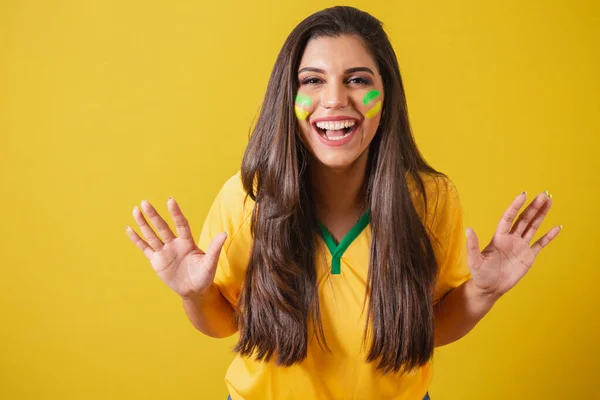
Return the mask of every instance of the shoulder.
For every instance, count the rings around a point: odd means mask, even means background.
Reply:
[[[241,172],[239,171],[225,181],[216,197],[214,205],[218,205],[222,211],[232,214],[240,218],[246,218],[250,213],[251,215],[254,205],[254,201],[249,197],[244,189],[241,178]]]
[[[242,284],[244,280],[252,243],[252,238],[250,226],[254,202],[245,192],[241,179],[241,172],[239,171],[224,182],[215,198],[206,218],[199,240],[199,245],[201,249],[207,248],[214,236],[221,232],[227,232],[227,237],[219,257],[215,279],[215,283],[225,298],[235,307],[237,303]]]
[[[448,176],[443,174],[435,174],[427,172],[419,172],[418,175],[421,179],[428,194],[440,194],[444,195],[449,193],[453,194],[456,192],[456,188],[454,184]],[[407,184],[412,193],[417,188],[417,184],[415,178],[411,175],[407,175]]]
[[[225,197],[233,202],[241,200],[245,197],[245,192],[242,184],[241,175],[241,171],[237,171],[237,172],[226,180],[223,184],[218,194]]]
[[[427,192],[427,211],[425,216],[421,206],[422,221],[426,221],[426,228],[431,241],[438,269],[438,273],[433,295],[433,302],[436,303],[454,288],[459,286],[471,278],[471,274],[468,266],[466,252],[466,238],[464,232],[464,213],[461,204],[458,191],[456,186],[449,177],[441,175],[427,175],[423,181]]]
[[[241,179],[241,173],[238,171],[224,182],[221,187],[214,200],[206,218],[200,240],[201,245],[207,246],[214,236],[220,232],[227,232],[228,236],[224,247],[227,248],[244,227],[249,225],[254,205],[254,201],[246,195]]]
[[[462,213],[458,191],[455,185],[448,176],[423,172],[419,172],[419,176],[423,183],[425,194],[424,198],[415,179],[411,175],[407,175],[407,183],[413,203],[419,215],[424,223],[432,230],[437,231],[449,227],[446,223],[450,219],[454,219],[457,213]],[[427,206],[425,209],[425,198]]]

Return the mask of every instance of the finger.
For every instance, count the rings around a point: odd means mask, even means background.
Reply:
[[[504,234],[508,233],[510,230],[514,220],[526,200],[525,191],[516,197],[513,201],[509,207],[504,213],[497,227],[497,233]]]
[[[533,219],[530,224],[526,229],[523,235],[524,240],[528,243],[530,242],[535,234],[542,223],[550,208],[552,204],[552,199],[547,197],[541,208]]]
[[[155,209],[148,201],[144,200],[141,204],[143,210],[150,219],[150,220],[155,227],[161,238],[166,243],[175,238],[175,236],[168,225],[163,218],[159,215]]]
[[[167,205],[169,211],[175,223],[176,228],[178,235],[180,238],[189,240],[193,238],[192,232],[188,222],[177,203],[173,198],[169,198]]]
[[[132,212],[132,214],[142,233],[144,237],[148,243],[154,250],[158,251],[163,248],[163,243],[156,235],[152,228],[150,227],[140,209],[136,205]]]
[[[227,236],[227,232],[222,232],[217,235],[213,238],[206,251],[204,259],[205,265],[211,273],[216,267],[218,263],[218,259],[222,248],[226,240]]]
[[[542,248],[543,248],[555,238],[562,230],[562,225],[551,228],[544,236],[543,236],[535,242],[531,248],[534,252],[536,258]]]
[[[468,265],[475,269],[477,269],[481,263],[481,256],[478,238],[474,230],[470,228],[466,228],[467,245],[466,243],[467,251],[467,259]]]
[[[534,199],[520,215],[517,219],[510,232],[521,236],[531,222],[535,217],[538,212],[543,205],[545,201],[548,197],[545,192],[537,195]]]
[[[154,253],[154,251],[144,240],[140,238],[136,231],[128,226],[126,226],[126,232],[131,241],[143,252],[148,259],[151,259]]]

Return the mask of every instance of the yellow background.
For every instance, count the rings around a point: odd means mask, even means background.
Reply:
[[[165,215],[168,195],[177,198],[198,237],[208,208],[221,184],[238,169],[252,121],[257,115],[275,57],[289,32],[301,19],[333,2],[257,2],[37,1],[0,1],[0,182],[2,215],[0,297],[0,399],[225,399],[224,379],[235,338],[220,340],[204,337],[188,323],[178,299],[154,274],[147,260],[125,235],[124,226],[134,224],[130,209],[146,198]],[[390,1],[357,1],[351,3],[383,20],[399,58],[417,142],[429,161],[452,178],[460,192],[468,225],[476,229],[482,246],[487,244],[503,211],[522,189],[533,195],[548,188],[555,202],[537,237],[554,225],[564,224],[563,233],[540,254],[532,270],[467,337],[436,352],[435,377],[430,392],[433,400],[494,399],[576,399],[599,394],[598,237],[600,70],[600,9],[596,1],[458,1],[454,2]]]

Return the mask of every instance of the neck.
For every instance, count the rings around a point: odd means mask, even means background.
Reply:
[[[365,210],[366,205],[365,196],[365,182],[368,156],[368,152],[364,152],[353,164],[345,168],[330,168],[316,161],[312,163],[309,168],[309,178],[312,191],[312,195],[316,208],[317,215],[327,214],[328,215],[338,215],[355,214],[357,211],[362,214]]]

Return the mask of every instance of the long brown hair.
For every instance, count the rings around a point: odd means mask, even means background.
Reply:
[[[372,236],[367,286],[368,310],[365,336],[371,343],[366,361],[377,362],[377,368],[385,372],[413,369],[426,363],[433,354],[434,341],[432,296],[437,272],[436,261],[430,239],[411,199],[408,180],[412,178],[427,210],[427,199],[421,173],[445,176],[428,165],[417,148],[410,128],[404,91],[396,56],[380,21],[367,13],[351,7],[333,7],[318,12],[303,20],[288,36],[275,62],[261,110],[242,161],[242,179],[245,190],[255,203],[251,224],[253,243],[237,314],[240,338],[234,350],[244,356],[253,356],[258,360],[275,360],[278,365],[288,366],[306,359],[310,325],[320,345],[327,347],[320,316],[315,258],[319,228],[308,184],[307,167],[310,154],[300,139],[297,121],[294,115],[294,99],[298,87],[297,72],[300,60],[308,41],[313,38],[355,35],[363,40],[376,62],[383,81],[385,96],[380,126],[370,146],[366,180],[367,203],[369,207]]]

